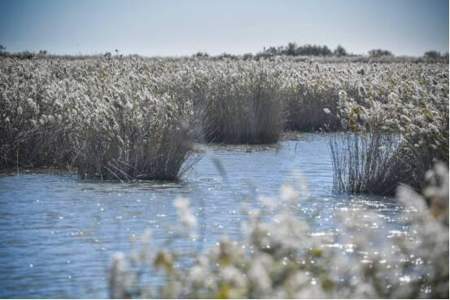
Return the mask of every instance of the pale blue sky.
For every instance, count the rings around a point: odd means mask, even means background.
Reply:
[[[251,0],[247,1],[229,0],[172,0],[125,1],[103,0],[0,0],[0,42],[10,51],[45,49],[52,53],[65,54],[91,54],[119,49],[121,53],[136,53],[144,55],[189,55],[199,51],[205,51],[211,54],[257,52],[265,46],[284,45],[291,41],[301,44],[325,44],[332,48],[341,43],[349,52],[364,53],[373,48],[389,49],[396,54],[419,55],[432,48],[447,53],[449,42],[448,0],[315,0],[277,1]]]

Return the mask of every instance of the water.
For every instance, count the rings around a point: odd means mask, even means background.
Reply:
[[[115,251],[130,251],[131,241],[142,234],[147,228],[151,228],[154,243],[159,245],[166,241],[176,221],[176,213],[172,201],[178,196],[189,197],[203,233],[196,245],[204,248],[226,235],[236,239],[240,233],[240,221],[245,217],[240,210],[243,202],[256,206],[255,195],[273,196],[278,194],[281,185],[286,182],[298,182],[300,172],[307,184],[311,200],[299,205],[304,216],[309,217],[313,231],[323,232],[337,227],[335,213],[342,208],[367,207],[374,210],[391,224],[384,229],[388,235],[390,229],[403,229],[400,217],[401,207],[391,199],[363,196],[352,196],[332,193],[332,168],[327,135],[308,134],[295,141],[285,141],[276,146],[261,147],[233,146],[210,146],[190,171],[177,183],[141,183],[123,184],[111,182],[81,181],[74,175],[56,175],[48,173],[0,176],[0,298],[50,297],[54,298],[77,297],[107,297],[107,271],[111,256]]]

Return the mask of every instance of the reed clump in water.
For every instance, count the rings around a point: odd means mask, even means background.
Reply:
[[[334,136],[330,142],[333,164],[334,190],[340,192],[364,193],[383,194],[393,194],[399,182],[393,179],[399,173],[398,166],[395,162],[399,144],[399,139],[398,135],[379,133],[342,133]]]
[[[356,133],[340,140],[334,140],[331,144],[336,190],[350,192],[370,192],[380,194],[392,194],[397,186],[401,183],[409,184],[418,191],[422,188],[425,174],[437,161],[448,163],[448,86],[446,73],[440,74],[438,69],[428,69],[410,70],[419,73],[414,75],[423,78],[421,82],[404,81],[394,92],[385,93],[386,87],[371,86],[370,89],[364,89],[362,101],[355,101],[354,97],[349,97],[345,91],[341,91],[339,103],[341,120],[344,128]]]
[[[92,71],[91,84],[85,86],[79,94],[85,95],[81,101],[77,98],[71,99],[71,103],[79,108],[78,119],[74,123],[75,129],[71,137],[71,147],[74,153],[73,164],[82,178],[91,177],[96,177],[104,179],[119,179],[123,180],[136,179],[176,180],[178,176],[183,163],[189,155],[191,144],[189,125],[190,119],[189,102],[182,103],[170,95],[158,90],[146,81],[151,81],[151,73],[142,60],[129,60],[124,63],[115,60],[106,62],[103,68],[97,68]],[[129,72],[129,77],[120,75]]]
[[[12,83],[3,87],[1,95],[2,111],[6,117],[1,119],[1,167],[53,166],[77,169],[81,177],[96,177],[106,179],[149,179],[172,180],[176,179],[183,163],[189,154],[191,137],[189,126],[190,118],[189,101],[180,102],[169,95],[155,89],[148,81],[151,81],[151,71],[141,59],[116,60],[96,58],[92,60],[72,61],[53,61],[23,62],[23,68],[16,68],[16,62],[7,60],[1,62],[5,72],[0,73]],[[24,77],[37,80],[22,81]],[[14,84],[16,78],[21,85]]]
[[[74,147],[77,154],[74,163],[81,177],[99,177],[103,179],[144,179],[173,180],[177,178],[182,165],[189,155],[191,147],[190,131],[186,123],[181,120],[175,104],[170,104],[170,98],[159,97],[155,99],[151,96],[146,99],[130,105],[119,106],[104,119],[95,118],[90,120],[74,139]]]
[[[226,68],[222,66],[212,73],[212,79],[209,85],[203,105],[203,131],[207,142],[238,144],[265,144],[278,142],[283,126],[283,104],[278,94],[279,88],[278,73],[267,66],[254,62],[242,65],[231,62],[226,62]]]

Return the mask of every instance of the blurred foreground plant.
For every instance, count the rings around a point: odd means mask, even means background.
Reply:
[[[129,257],[119,254],[114,257],[110,273],[110,297],[179,298],[371,298],[448,298],[448,238],[448,170],[445,165],[439,164],[427,175],[428,185],[421,195],[405,186],[398,188],[397,197],[412,214],[405,215],[410,229],[406,234],[394,234],[390,237],[382,236],[372,225],[382,221],[378,215],[369,211],[344,211],[341,216],[344,228],[339,228],[340,236],[315,235],[304,221],[294,214],[291,208],[299,202],[301,194],[289,186],[283,186],[277,201],[261,198],[262,205],[275,213],[269,221],[263,221],[263,210],[250,210],[248,221],[243,224],[244,239],[238,242],[224,239],[203,253],[196,253],[194,261],[188,264],[178,263],[184,258],[175,252],[166,249],[160,250],[149,247],[147,238],[142,249]],[[155,275],[158,270],[164,274],[162,281],[153,286],[141,279],[147,268],[152,269],[150,276]],[[191,220],[192,216],[185,200],[177,204],[183,222]]]

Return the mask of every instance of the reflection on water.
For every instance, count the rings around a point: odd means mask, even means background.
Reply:
[[[121,184],[112,182],[80,181],[75,175],[30,174],[0,177],[0,298],[19,297],[107,297],[107,269],[112,252],[129,250],[131,246],[130,240],[142,234],[146,228],[151,228],[154,243],[161,244],[167,239],[169,227],[176,222],[176,214],[172,200],[180,195],[190,198],[203,233],[199,242],[201,247],[207,247],[224,235],[237,238],[240,232],[240,221],[244,218],[240,209],[244,200],[256,206],[255,195],[277,195],[282,183],[299,181],[299,172],[307,183],[309,200],[298,204],[299,215],[307,218],[316,234],[325,234],[338,228],[336,213],[343,210],[369,208],[375,211],[386,220],[388,228],[380,228],[388,235],[404,231],[399,215],[401,208],[390,199],[364,196],[337,195],[332,193],[332,168],[327,135],[309,134],[296,141],[283,141],[278,146],[264,147],[211,146],[179,183],[139,183]]]

